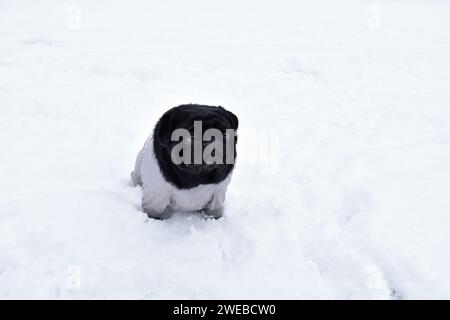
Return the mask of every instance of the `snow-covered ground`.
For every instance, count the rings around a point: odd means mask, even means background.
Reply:
[[[450,142],[450,1],[418,1],[352,1],[198,1],[26,1],[0,0],[0,298],[125,298],[148,299],[173,298],[344,298],[400,299],[423,298],[450,298]],[[150,221],[140,210],[140,190],[130,186],[129,175],[137,153],[159,116],[169,107],[188,102],[224,105],[240,117],[238,162],[227,197],[226,216],[219,221],[206,220],[194,215],[179,214],[169,221]]]

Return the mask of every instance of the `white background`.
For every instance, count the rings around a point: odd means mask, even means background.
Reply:
[[[0,298],[211,298],[346,298],[410,299],[415,298],[450,298],[450,78],[450,1],[195,1],[26,1],[0,0]],[[175,105],[191,102],[225,106],[240,117],[238,163],[228,192],[225,218],[215,221],[180,213],[167,222],[148,220],[140,210],[140,190],[128,184],[135,156],[163,112]],[[270,148],[268,152],[253,157],[264,144]]]

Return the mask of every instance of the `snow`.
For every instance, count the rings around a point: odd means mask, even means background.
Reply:
[[[255,1],[126,1],[13,1],[1,0],[0,11],[0,298],[115,299],[203,299],[299,299],[399,299],[450,298],[450,237],[450,2],[441,0],[423,1]],[[180,213],[168,221],[149,220],[140,210],[140,190],[130,186],[129,177],[136,155],[160,115],[170,107],[187,102],[224,105],[240,117],[238,163],[228,192],[224,219],[207,221],[196,215]]]

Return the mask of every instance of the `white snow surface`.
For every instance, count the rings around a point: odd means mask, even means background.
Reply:
[[[316,299],[399,299],[450,298],[450,2],[442,0],[308,1],[173,1],[46,1],[0,0],[0,298],[51,299],[202,299]],[[180,213],[168,221],[149,220],[140,209],[141,190],[131,186],[129,177],[137,153],[159,117],[172,106],[190,102],[225,106],[240,117],[238,161],[227,195],[225,218],[210,221],[194,214]]]

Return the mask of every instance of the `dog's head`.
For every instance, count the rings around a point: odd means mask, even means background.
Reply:
[[[182,105],[171,109],[164,114],[158,122],[155,128],[153,137],[156,157],[163,174],[169,181],[180,187],[188,185],[192,188],[192,184],[215,183],[219,182],[225,178],[233,168],[236,155],[236,150],[237,137],[236,133],[239,123],[238,118],[231,112],[221,107],[189,104],[191,105]]]

